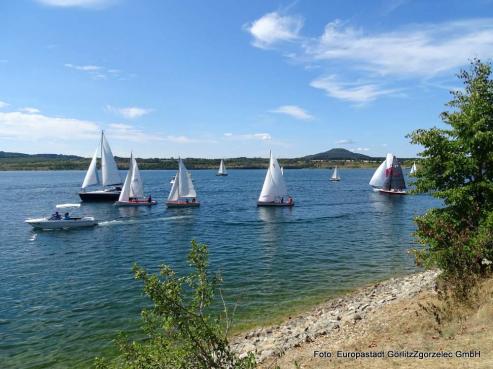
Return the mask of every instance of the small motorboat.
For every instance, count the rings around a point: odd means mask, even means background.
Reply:
[[[54,230],[55,229],[69,229],[96,226],[98,223],[94,217],[74,217],[70,216],[68,212],[63,216],[56,211],[51,217],[35,218],[26,219],[26,223],[31,225],[33,228],[38,229]],[[78,208],[80,207],[80,204],[61,204],[56,206],[57,209]]]

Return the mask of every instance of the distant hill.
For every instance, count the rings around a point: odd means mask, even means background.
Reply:
[[[303,157],[303,159],[308,160],[374,160],[374,158],[363,154],[355,153],[343,148],[336,148],[320,153]]]
[[[0,151],[0,158],[24,158],[31,157],[29,158],[48,159],[54,159],[73,160],[77,160],[82,159],[82,157],[74,155],[52,154],[30,154],[20,153],[10,152]]]
[[[87,170],[91,159],[73,155],[47,154],[29,154],[0,151],[0,171],[13,170]],[[335,148],[328,151],[299,158],[279,158],[280,165],[287,169],[312,168],[332,168],[336,165],[347,168],[376,167],[383,158],[372,157],[340,148]],[[255,158],[240,157],[236,158],[226,158],[225,162],[228,169],[265,169],[268,165],[268,158]],[[177,164],[176,159],[170,158],[137,158],[140,169],[171,169],[176,170]],[[220,159],[191,158],[184,158],[185,163],[188,169],[218,169]],[[119,169],[127,169],[129,160],[122,157],[115,157]],[[399,158],[403,164],[407,159]]]

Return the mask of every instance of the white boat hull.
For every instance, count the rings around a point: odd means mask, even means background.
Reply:
[[[152,206],[157,204],[157,201],[155,200],[150,201],[150,202],[146,200],[141,200],[137,201],[127,201],[129,202],[123,201],[119,201],[115,202],[115,205],[118,206],[125,206],[129,207],[142,206]]]
[[[67,220],[62,219],[60,220],[51,220],[48,218],[28,219],[25,222],[29,224],[34,228],[41,229],[69,229],[87,227],[91,227],[96,225],[99,223],[92,217],[84,217],[82,218],[74,218]]]
[[[288,202],[268,202],[258,201],[257,204],[258,207],[290,207],[294,206],[294,201]]]
[[[385,194],[396,195],[407,195],[407,192],[402,190],[391,190],[379,189],[378,191],[381,193]]]

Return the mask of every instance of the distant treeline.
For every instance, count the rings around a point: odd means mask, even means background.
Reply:
[[[7,157],[0,155],[0,171],[37,170],[85,170],[89,167],[90,158],[83,158],[75,156],[67,156],[61,155],[55,156],[31,155]],[[350,168],[365,168],[376,167],[385,158],[371,158],[371,160],[312,160],[304,158],[293,158],[291,159],[278,159],[281,166],[287,169],[316,168],[331,168],[335,166]],[[241,157],[237,158],[224,159],[227,169],[262,169],[267,167],[269,160],[265,158],[254,158]],[[137,159],[140,169],[144,170],[177,169],[177,159],[171,158],[167,159],[159,158],[148,158],[146,159]],[[220,159],[189,158],[184,160],[186,166],[190,169],[217,169],[220,163]],[[117,164],[120,169],[128,169],[128,158],[116,157]],[[402,165],[407,166],[412,165],[412,161],[404,160]]]

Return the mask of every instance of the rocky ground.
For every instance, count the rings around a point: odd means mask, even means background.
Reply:
[[[350,340],[352,335],[358,335],[358,329],[347,329],[347,327],[355,327],[357,322],[364,322],[367,316],[389,304],[411,298],[424,291],[433,291],[438,271],[427,271],[399,278],[395,278],[359,289],[345,296],[331,299],[313,309],[295,317],[290,318],[283,324],[255,329],[232,339],[232,347],[243,356],[252,351],[260,363],[282,356],[291,349],[299,347],[303,344],[313,342],[317,337],[333,335],[344,329],[344,340]]]

